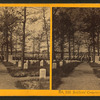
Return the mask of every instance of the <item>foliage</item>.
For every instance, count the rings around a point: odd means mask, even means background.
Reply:
[[[61,78],[63,77],[67,77],[72,73],[75,68],[76,67],[82,62],[74,62],[76,63],[72,62],[74,63],[66,63],[68,64],[65,63],[63,67],[60,67],[58,64],[57,69],[53,69],[52,72],[52,76],[53,74],[52,79],[52,81],[53,85],[52,83],[53,89],[57,89],[60,84],[62,83]]]
[[[53,50],[54,54],[52,55],[56,56],[56,53],[58,53],[62,55],[61,58],[62,60],[65,52],[68,52],[69,54],[69,58],[71,58],[71,56],[75,56],[74,54],[75,54],[74,52],[78,52],[78,54],[83,44],[84,46],[84,48],[87,49],[88,53],[90,54],[87,55],[92,56],[90,53],[90,52],[94,52],[93,53],[93,60],[95,63],[95,53],[97,48],[98,50],[98,56],[99,54],[99,43],[100,25],[99,20],[100,22],[100,13],[99,15],[100,9],[98,8],[66,8],[57,7],[53,8],[53,43]],[[90,50],[90,48],[93,48],[93,50],[91,51]],[[76,35],[74,34],[79,33]],[[73,51],[73,54],[72,53]],[[78,55],[79,57],[79,54]]]
[[[47,79],[41,79],[43,80],[36,78],[28,80],[18,81],[16,83],[16,87],[20,89],[40,89],[38,90],[43,89],[41,90],[45,89],[49,89],[49,80]],[[45,84],[45,85],[44,86],[44,84]]]

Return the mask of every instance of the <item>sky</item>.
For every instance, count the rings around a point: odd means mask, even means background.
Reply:
[[[39,34],[43,33],[43,15],[42,10],[43,12],[42,7],[27,7],[26,10],[26,15],[27,13],[26,20],[26,35],[29,34],[31,34],[25,39],[26,43],[26,51],[28,52],[32,52],[33,50],[33,38],[38,37],[38,33]],[[46,12],[46,16],[45,14],[46,20],[50,19],[50,8],[49,7],[45,9],[47,9]],[[41,42],[41,46],[43,46],[43,49],[42,47],[40,51],[42,52],[42,51],[47,49],[47,47],[46,40],[45,42]],[[35,45],[34,46],[36,50],[37,48],[38,43],[34,43]],[[34,22],[34,19],[38,19],[38,20]],[[36,42],[35,39],[34,41]],[[20,46],[19,48],[21,49]],[[20,9],[19,7],[18,9]]]

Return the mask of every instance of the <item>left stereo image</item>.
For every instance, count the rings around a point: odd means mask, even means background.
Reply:
[[[50,8],[48,7],[0,7],[0,89],[31,89],[36,90],[36,89],[40,90],[41,89],[46,90],[50,88],[50,83],[49,79],[50,73]]]

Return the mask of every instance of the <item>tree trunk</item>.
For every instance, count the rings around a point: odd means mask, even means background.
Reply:
[[[35,48],[35,43],[34,45],[35,41],[35,38],[33,38],[33,56],[34,58]]]
[[[24,16],[23,29],[23,39],[22,52],[22,69],[24,69],[24,59],[25,53],[24,55],[25,51],[25,31],[26,19],[26,7],[24,7]]]
[[[12,32],[9,33],[11,33],[10,40],[10,44],[11,56],[12,54]]]
[[[61,57],[62,61],[64,57],[64,46],[63,48],[64,41],[62,37],[61,44]]]
[[[49,45],[48,38],[47,25],[45,17],[45,9],[43,9],[43,14],[44,26],[45,31],[47,40],[47,52],[48,60],[50,58],[49,55]]]
[[[90,45],[88,48],[88,57],[90,57]]]
[[[9,53],[8,46],[8,31],[7,26],[5,30],[6,38],[6,62],[8,62],[8,57]]]
[[[17,54],[17,34],[16,37],[16,46],[15,57]]]
[[[93,62],[95,62],[95,35],[93,31],[92,35],[93,33],[92,37],[93,35],[92,39],[93,37]]]
[[[98,57],[99,55],[99,32],[96,34],[98,34],[97,39],[97,43],[98,47],[97,45],[98,49]]]
[[[79,57],[79,50],[80,46],[78,46],[78,59]]]
[[[55,54],[54,41],[55,37],[54,39],[54,31],[53,29],[52,38],[52,57],[54,61],[56,59]]]
[[[48,37],[48,33],[47,36],[47,46],[48,56],[48,60],[50,58],[49,53],[49,46]]]
[[[4,46],[2,44],[1,49],[1,61],[3,61],[4,50],[3,52],[3,50]]]
[[[71,50],[70,39],[70,33],[69,36],[69,42],[68,40],[69,44],[69,59],[71,59]]]
[[[74,40],[74,32],[73,34],[73,58],[75,55],[75,50],[74,47],[75,49]]]

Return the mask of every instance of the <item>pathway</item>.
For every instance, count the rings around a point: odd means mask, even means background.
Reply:
[[[75,68],[74,72],[67,77],[62,78],[62,82],[64,82],[59,86],[58,90],[100,90],[100,78],[97,78],[93,73],[93,71],[89,64],[85,62],[86,63],[83,63],[79,65]]]
[[[5,66],[1,63],[0,64],[0,89],[17,89],[15,86],[15,79],[9,75],[9,74]]]

